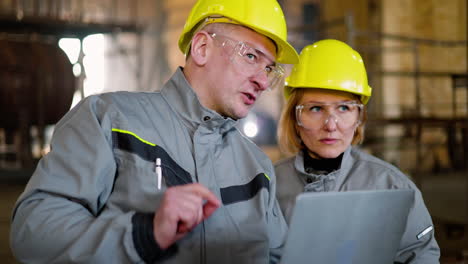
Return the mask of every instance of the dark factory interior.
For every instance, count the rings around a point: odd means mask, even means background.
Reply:
[[[288,40],[298,52],[308,44],[321,39],[332,38],[346,42],[362,55],[373,91],[364,141],[359,148],[396,166],[409,176],[420,190],[434,223],[435,235],[441,251],[440,263],[453,264],[468,263],[468,19],[468,5],[466,0],[439,1],[435,0],[280,0],[288,25]],[[50,142],[56,122],[84,98],[93,94],[117,91],[133,91],[156,92],[185,59],[176,44],[194,0],[0,0],[0,112],[0,185],[2,190],[0,208],[0,263],[17,263],[11,252],[9,238],[12,211],[15,203],[31,176],[39,160],[50,152]],[[284,101],[281,91],[275,90],[263,95],[248,116],[239,123],[239,130],[255,143],[275,162],[287,156],[278,148],[276,129]]]

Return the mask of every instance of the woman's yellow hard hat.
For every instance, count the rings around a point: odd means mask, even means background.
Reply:
[[[326,39],[307,46],[301,51],[299,58],[299,63],[294,66],[290,76],[286,79],[285,96],[287,99],[294,88],[314,88],[338,90],[348,92],[359,95],[363,104],[367,104],[370,98],[373,89],[368,84],[367,73],[362,59],[359,53],[343,42],[332,39]]]

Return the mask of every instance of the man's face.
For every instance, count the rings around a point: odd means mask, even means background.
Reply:
[[[208,98],[203,98],[208,107],[222,115],[236,119],[244,118],[248,113],[263,91],[269,87],[267,73],[263,70],[274,64],[276,53],[275,44],[268,38],[247,28],[240,26],[233,26],[229,33],[222,34],[214,34],[211,38],[211,46],[213,51],[206,66],[207,80]],[[255,60],[255,64],[252,64],[251,60]]]

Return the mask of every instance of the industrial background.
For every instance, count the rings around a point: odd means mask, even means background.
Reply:
[[[290,43],[299,51],[306,45],[320,39],[333,38],[345,41],[362,54],[374,93],[369,104],[370,114],[363,149],[398,166],[411,177],[421,190],[436,226],[436,234],[442,253],[441,263],[468,263],[468,70],[467,37],[468,33],[467,0],[280,0],[287,20]],[[54,125],[66,112],[83,98],[91,94],[118,90],[141,91],[156,91],[185,60],[177,46],[178,38],[194,0],[0,0],[0,263],[16,263],[10,252],[8,238],[11,213],[14,202],[22,191],[38,160],[47,153]],[[284,157],[276,145],[276,127],[283,101],[280,90],[264,94],[250,115],[239,124],[239,128],[256,143],[275,161]]]

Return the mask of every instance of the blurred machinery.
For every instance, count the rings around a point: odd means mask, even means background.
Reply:
[[[75,76],[72,71],[72,66],[64,52],[54,43],[48,43],[43,41],[27,39],[14,39],[10,37],[5,39],[0,39],[0,55],[3,59],[0,62],[0,127],[3,133],[2,152],[4,161],[17,161],[23,165],[32,165],[33,159],[31,149],[31,143],[30,128],[34,126],[42,133],[37,137],[41,141],[45,140],[42,134],[46,125],[54,124],[69,110],[76,84]]]
[[[0,172],[5,170],[9,174],[23,170],[31,170],[44,151],[45,133],[47,126],[55,124],[70,108],[75,91],[82,91],[84,72],[75,77],[71,64],[65,53],[58,47],[58,41],[64,37],[75,37],[81,40],[88,35],[99,33],[119,33],[124,32],[139,33],[141,29],[136,20],[137,16],[137,1],[121,0],[96,1],[76,0],[50,0],[46,1],[36,0],[9,0],[0,2],[0,79]],[[33,143],[39,148],[39,153],[33,153]],[[78,62],[83,66],[82,61]]]

